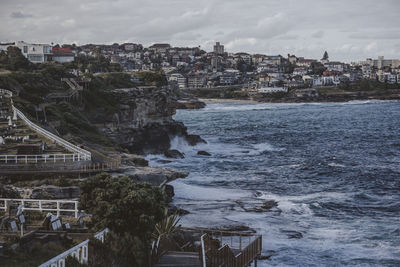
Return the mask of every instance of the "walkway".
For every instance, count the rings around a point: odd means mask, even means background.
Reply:
[[[71,143],[52,133],[42,128],[31,121],[19,110],[13,104],[13,94],[10,90],[0,89],[0,174],[50,173],[93,173],[118,169],[121,161],[121,158],[111,158],[103,155],[99,157],[96,152],[96,158],[102,163],[96,163],[92,162],[92,153]],[[68,78],[68,83],[73,85],[77,88],[80,85]],[[83,89],[79,87],[79,90]]]
[[[168,252],[162,256],[159,263],[153,266],[158,267],[201,267],[200,257],[199,253],[193,252]]]

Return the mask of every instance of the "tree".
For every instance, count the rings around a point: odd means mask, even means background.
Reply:
[[[320,75],[324,74],[322,73],[327,69],[319,62],[312,62],[310,68],[311,66],[311,74]]]
[[[33,63],[32,63],[23,55],[21,51],[18,47],[10,46],[7,49],[7,56],[8,60],[7,63],[6,68],[10,70],[19,70],[21,69],[28,70],[33,68]]]
[[[322,59],[324,60],[328,60],[329,58],[327,51],[325,51]]]
[[[164,195],[160,188],[154,187],[146,183],[143,184],[135,183],[127,177],[117,178],[110,177],[108,174],[101,174],[90,178],[82,182],[80,188],[81,192],[80,203],[80,208],[91,214],[92,214],[92,227],[97,230],[107,227],[110,229],[109,240],[112,251],[113,250],[120,265],[125,266],[146,266],[150,251],[151,241],[151,236],[155,228],[156,223],[162,220],[164,216]]]

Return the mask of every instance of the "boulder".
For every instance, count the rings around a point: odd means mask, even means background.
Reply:
[[[188,145],[194,146],[200,143],[208,144],[207,143],[207,142],[198,135],[189,134],[185,136],[186,141],[190,144]]]
[[[147,182],[155,186],[158,186],[167,181],[168,182],[180,178],[184,178],[188,176],[189,172],[185,171],[170,169],[171,168],[149,167],[131,167],[128,166],[120,168],[120,172],[116,172],[111,174],[113,177],[128,176],[133,180],[137,182]]]
[[[179,208],[175,206],[170,206],[168,210],[168,214],[170,215],[177,214],[181,216],[184,215],[189,214],[189,211]]]
[[[208,156],[212,156],[211,155],[209,152],[205,151],[201,151],[203,150],[197,152],[198,155]]]
[[[122,163],[126,165],[135,166],[145,167],[148,166],[148,161],[142,157],[134,154],[130,154],[124,153],[122,156]]]
[[[186,100],[178,100],[175,104],[175,108],[178,109],[200,109],[205,107],[206,105],[205,103],[196,99],[190,99]]]
[[[287,235],[289,239],[298,239],[303,238],[303,234],[300,232],[292,230],[280,230],[281,232],[286,234]]]
[[[184,158],[184,154],[177,150],[173,149],[169,150],[168,150],[164,152],[164,155],[169,158]]]

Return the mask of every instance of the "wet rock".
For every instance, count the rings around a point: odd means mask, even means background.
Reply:
[[[249,198],[251,199],[243,199],[235,201],[244,211],[249,212],[265,212],[269,211],[274,208],[277,207],[277,202],[273,200],[267,200],[263,201],[258,199],[253,199]]]
[[[201,151],[203,150],[197,152],[198,155],[208,156],[212,156],[211,155],[209,152],[205,151]]]
[[[169,150],[168,150],[164,152],[164,155],[169,158],[182,158],[180,159],[184,158],[184,154],[177,150],[173,149]]]
[[[188,145],[194,146],[200,143],[208,144],[207,143],[207,142],[198,135],[191,134],[186,136],[185,137],[186,141],[190,144]]]
[[[256,230],[253,229],[245,225],[227,225],[223,226],[216,229],[224,231],[239,232],[252,233],[256,233]]]
[[[79,187],[77,186],[73,186],[61,187],[50,185],[41,185],[43,186],[33,188],[32,192],[30,197],[34,199],[74,199],[79,198],[80,194]]]
[[[133,180],[139,182],[147,182],[153,185],[158,186],[166,182],[172,181],[179,178],[184,178],[188,176],[189,172],[185,171],[170,169],[171,168],[149,167],[133,167],[125,166],[121,167],[119,172],[111,173],[112,177],[128,176]]]
[[[265,210],[268,210],[274,207],[277,207],[278,203],[274,200],[269,200],[265,201],[262,205],[261,208]]]
[[[189,214],[189,211],[179,208],[175,206],[170,206],[168,210],[168,214],[170,215],[175,214],[177,214],[181,216],[188,214]]]
[[[167,160],[159,159],[161,160],[157,160],[157,162],[165,164],[173,162],[171,160]]]
[[[303,238],[303,234],[300,232],[292,230],[280,230],[281,232],[286,234],[287,235],[289,239],[298,239]]]
[[[276,254],[277,254],[277,252],[273,250],[269,250],[265,252],[265,254],[260,255],[258,258],[258,260],[267,260],[269,259]]]
[[[200,109],[205,107],[206,105],[205,103],[196,99],[187,99],[183,100],[179,100],[174,103],[176,109]]]
[[[138,166],[143,167],[148,166],[148,161],[142,157],[134,154],[129,154],[125,153],[123,154],[122,155],[122,164],[134,166]]]

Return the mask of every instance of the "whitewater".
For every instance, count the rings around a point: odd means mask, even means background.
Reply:
[[[212,103],[200,110],[179,110],[175,116],[175,120],[184,122],[190,132],[202,136],[208,143],[192,147],[180,138],[173,138],[171,147],[184,153],[186,158],[167,163],[162,155],[150,155],[146,158],[154,165],[190,171],[189,177],[171,182],[175,189],[174,205],[189,211],[188,215],[183,216],[181,223],[190,226],[218,228],[235,225],[244,225],[254,229],[263,236],[263,254],[271,257],[267,260],[259,262],[259,266],[400,266],[400,131],[400,103],[395,101],[375,101],[371,100],[342,103],[295,103],[291,104],[255,103]],[[257,205],[267,200],[277,201],[277,206],[263,212],[258,212],[242,208]],[[211,153],[211,157],[196,155],[200,149]]]

